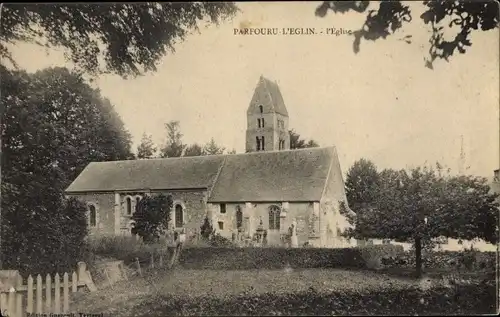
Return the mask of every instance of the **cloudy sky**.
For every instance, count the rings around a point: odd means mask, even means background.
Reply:
[[[472,34],[473,45],[466,54],[452,57],[449,63],[437,60],[433,70],[424,67],[430,32],[417,16],[423,5],[414,2],[414,21],[391,37],[374,43],[362,42],[360,53],[354,54],[352,49],[353,37],[346,35],[333,36],[323,35],[266,36],[234,35],[233,29],[241,26],[268,27],[309,27],[318,29],[330,27],[354,31],[363,24],[363,15],[352,13],[341,15],[330,14],[323,18],[315,17],[314,13],[317,3],[239,3],[241,11],[234,19],[221,25],[202,28],[200,34],[193,34],[176,47],[176,53],[164,57],[158,72],[135,79],[124,80],[117,76],[102,76],[96,82],[103,95],[112,101],[134,139],[134,149],[145,131],[158,143],[164,142],[164,123],[179,119],[186,143],[205,143],[211,138],[228,148],[243,152],[245,144],[246,110],[260,75],[276,80],[280,86],[290,117],[290,126],[307,139],[312,138],[324,146],[336,145],[344,171],[357,159],[363,157],[371,159],[380,167],[401,168],[440,161],[454,170],[458,169],[462,134],[467,165],[470,173],[489,177],[499,164],[499,77],[498,30]],[[14,56],[23,68],[32,71],[46,67],[66,65],[62,51],[41,49],[33,45],[19,44],[14,50]],[[406,35],[413,35],[412,44],[400,40]]]

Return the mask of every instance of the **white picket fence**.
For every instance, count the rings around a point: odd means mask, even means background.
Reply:
[[[15,282],[8,290],[4,289],[0,290],[0,308],[3,316],[16,317],[23,317],[29,314],[52,314],[69,313],[70,309],[70,293],[77,292],[79,287],[88,287],[91,291],[95,289],[89,273],[86,269],[85,263],[79,262],[78,272],[73,272],[70,274],[66,272],[62,274],[57,273],[53,276],[47,274],[44,279],[41,275],[37,275],[34,279],[30,274],[24,285],[22,277],[18,275]]]

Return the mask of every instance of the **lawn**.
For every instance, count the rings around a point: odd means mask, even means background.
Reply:
[[[440,282],[433,279],[418,282],[407,278],[393,277],[378,273],[365,271],[350,271],[337,269],[265,270],[252,270],[232,271],[175,269],[177,270],[152,273],[143,278],[137,277],[89,294],[80,294],[71,307],[73,312],[92,313],[102,313],[115,316],[149,316],[203,314],[245,314],[252,315],[260,313],[273,314],[284,314],[294,312],[294,314],[317,313],[314,307],[307,307],[307,301],[298,297],[313,298],[318,307],[323,306],[334,311],[341,312],[347,304],[351,312],[363,313],[368,308],[359,306],[367,297],[362,294],[369,294],[377,297],[375,305],[384,305],[384,301],[389,300],[391,308],[401,300],[400,306],[404,306],[405,291],[410,296],[416,296],[414,288],[427,288]],[[273,305],[279,306],[288,305],[283,311],[269,311]],[[339,300],[331,303],[324,302],[335,297]],[[271,305],[260,305],[266,301],[275,303]],[[253,302],[243,302],[247,298],[253,298]],[[294,305],[304,308],[300,313]],[[432,295],[430,301],[438,296]],[[384,297],[389,290],[390,294]]]

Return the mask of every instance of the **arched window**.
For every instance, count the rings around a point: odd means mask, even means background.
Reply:
[[[263,117],[261,120],[261,126],[264,127],[265,126],[265,122]]]
[[[184,223],[184,214],[183,207],[179,204],[178,203],[175,207],[175,227],[178,228],[182,228]]]
[[[266,137],[262,136],[261,141],[261,150],[264,151],[265,149],[265,138]]]
[[[126,211],[127,215],[131,215],[132,213],[132,201],[130,197],[127,197],[126,200]]]
[[[237,229],[241,228],[242,227],[243,219],[243,215],[240,206],[236,206],[236,225]]]
[[[274,205],[269,208],[269,229],[272,230],[279,230],[280,228],[280,209],[278,206],[274,206]]]
[[[89,225],[92,227],[96,227],[97,221],[97,214],[95,205],[91,204],[88,206],[89,212]]]
[[[261,146],[260,139],[259,137],[256,137],[256,146],[257,144],[256,149],[258,152],[260,149],[260,144]]]
[[[260,105],[259,106],[260,113],[263,113],[263,107],[264,106]]]
[[[136,202],[135,211],[139,210],[138,209],[139,204],[140,206],[141,197],[136,197]]]

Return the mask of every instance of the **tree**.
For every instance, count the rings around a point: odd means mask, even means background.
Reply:
[[[200,234],[203,239],[207,241],[209,241],[211,237],[215,234],[215,231],[208,217],[209,216],[206,216],[200,228]]]
[[[224,147],[218,146],[215,142],[214,138],[210,138],[212,139],[204,146],[204,155],[219,155],[224,153],[225,149]]]
[[[196,143],[186,147],[184,154],[184,156],[188,157],[193,156],[200,156],[204,155],[204,153],[203,148],[199,145]]]
[[[443,175],[438,171],[428,168],[415,168],[409,171],[384,170],[379,174],[380,180],[377,188],[373,206],[369,208],[359,215],[352,216],[347,215],[349,220],[354,226],[346,232],[349,237],[391,239],[415,243],[416,272],[417,276],[421,276],[422,246],[441,236],[458,239],[468,239],[479,238],[491,243],[497,243],[498,237],[498,204],[495,200],[499,195],[490,193],[486,179],[470,176],[455,176]]]
[[[137,149],[137,157],[140,159],[147,159],[154,158],[156,153],[157,149],[153,143],[151,135],[146,135],[145,132],[142,136],[141,141]]]
[[[347,172],[345,183],[347,201],[352,209],[357,213],[361,212],[366,208],[373,204],[376,194],[377,187],[379,184],[379,175],[376,167],[374,163],[366,159],[362,158],[354,163]]]
[[[167,158],[172,157],[181,157],[186,147],[186,145],[182,143],[182,139],[183,135],[180,131],[180,121],[171,121],[165,124],[167,132],[167,138],[166,143],[161,150],[161,157]]]
[[[303,139],[300,139],[300,135],[293,130],[289,130],[290,140],[290,149],[297,149],[306,148],[319,147],[318,143],[316,141],[312,140],[307,141]]]
[[[130,136],[109,100],[102,98],[98,91],[85,84],[81,76],[64,68],[48,68],[32,74],[20,71],[12,72],[1,66],[1,102],[4,107],[4,115],[7,120],[2,120],[2,188],[2,219],[1,252],[8,267],[37,270],[52,269],[56,263],[70,267],[76,264],[86,230],[86,207],[65,199],[64,190],[90,162],[97,161],[122,160],[130,158]]]
[[[162,194],[154,196],[147,196],[143,197],[138,205],[136,205],[136,210],[132,217],[135,222],[135,226],[132,230],[132,234],[136,234],[143,238],[144,243],[152,243],[157,242],[161,235],[165,233],[171,218],[170,214],[173,206],[173,201],[170,195],[166,196]]]
[[[431,45],[428,58],[425,59],[427,67],[432,68],[433,63],[437,58],[447,60],[455,53],[466,53],[466,46],[471,46],[470,35],[472,31],[487,31],[498,27],[499,17],[499,9],[498,2],[490,1],[422,1],[427,10],[419,16],[425,25],[430,25],[432,32],[429,41]],[[316,15],[320,17],[326,16],[327,12],[344,13],[351,11],[367,15],[366,20],[359,30],[353,32],[354,38],[353,48],[355,53],[359,52],[361,39],[374,41],[392,35],[405,24],[412,21],[412,13],[408,2],[394,1],[378,1],[378,9],[372,7],[376,5],[373,1],[324,1],[316,10]],[[445,32],[454,32],[453,27],[458,27],[459,31],[451,41],[445,40],[444,36]],[[407,43],[411,43],[411,35],[407,35],[404,39]]]
[[[232,17],[237,11],[236,4],[229,2],[146,2],[144,3],[68,4],[2,4],[2,20],[0,32],[0,57],[8,58],[15,64],[5,44],[20,41],[34,43],[48,47],[61,47],[66,49],[66,57],[84,71],[93,75],[101,73],[115,73],[124,77],[128,75],[138,75],[144,72],[155,71],[160,59],[169,52],[174,52],[174,44],[183,40],[193,30],[198,30],[198,24],[204,20],[217,24],[223,20]],[[104,61],[103,66],[99,61]]]

